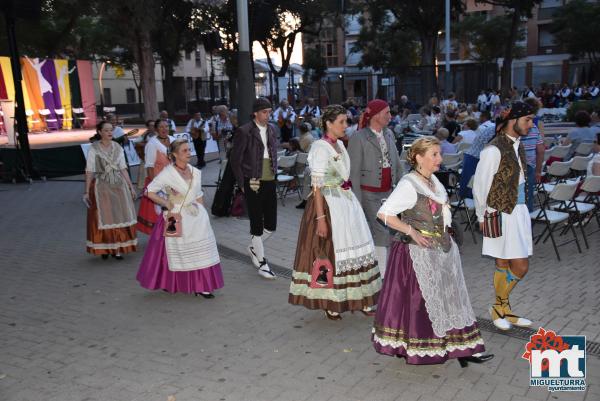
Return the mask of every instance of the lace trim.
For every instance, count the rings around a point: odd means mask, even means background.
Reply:
[[[336,261],[336,272],[345,272],[362,268],[371,265],[375,264],[375,258],[374,253],[370,253],[363,256],[352,258],[347,259],[339,261]]]
[[[394,348],[404,348],[408,356],[415,356],[424,357],[426,356],[433,357],[437,356],[442,357],[446,356],[450,352],[458,350],[465,351],[463,350],[472,349],[479,345],[484,345],[484,340],[480,337],[470,341],[466,341],[461,344],[451,345],[447,345],[443,348],[437,349],[432,348],[426,349],[419,349],[409,348],[406,342],[399,340],[398,341],[382,339],[375,334],[373,328],[373,341],[383,346],[390,346]]]
[[[437,250],[424,248],[414,245],[408,245],[415,273],[425,304],[428,315],[431,321],[434,334],[439,337],[444,337],[447,331],[454,329],[460,329],[472,325],[476,320],[469,298],[462,270],[460,256],[457,246],[453,241],[450,249],[447,253]]]
[[[136,239],[124,242],[120,242],[108,244],[102,243],[94,243],[90,241],[86,241],[86,245],[91,248],[98,249],[117,249],[122,247],[137,246],[137,239]]]
[[[321,175],[315,175],[314,171],[311,175],[311,185],[314,187],[322,188],[325,184],[325,177]]]
[[[137,220],[138,219],[127,222],[114,224],[103,225],[99,223],[98,228],[102,230],[108,229],[123,228],[129,227],[137,224]]]

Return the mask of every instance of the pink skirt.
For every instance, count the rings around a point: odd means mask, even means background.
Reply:
[[[219,263],[209,267],[191,271],[175,272],[169,270],[165,242],[163,234],[164,228],[164,219],[159,218],[154,226],[143,258],[136,277],[142,287],[151,290],[161,289],[171,293],[182,293],[211,292],[224,286],[223,278],[221,268]]]

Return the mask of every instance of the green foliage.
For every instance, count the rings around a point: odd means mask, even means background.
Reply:
[[[600,62],[600,43],[597,39],[600,35],[600,24],[597,23],[600,18],[600,4],[581,0],[574,0],[561,7],[556,13],[550,29],[555,36],[555,42],[562,47],[575,58],[588,58],[591,62],[597,66]]]
[[[498,59],[504,56],[506,45],[506,39],[509,35],[511,27],[511,16],[496,16],[488,20],[484,15],[468,15],[455,26],[455,30],[460,40],[465,43],[469,58],[476,60],[483,63],[496,63]],[[523,57],[525,53],[522,46],[515,45],[511,47],[513,57],[518,58]],[[525,39],[525,29],[518,29],[516,41],[521,41]]]
[[[592,112],[600,110],[600,98],[593,100],[584,100],[578,101],[571,103],[569,107],[566,112],[566,121],[572,122],[577,112],[584,110],[591,114]]]
[[[318,81],[325,76],[327,67],[326,63],[321,54],[321,50],[317,47],[318,48],[309,48],[304,50],[303,66],[307,74],[310,74],[309,79],[313,81]]]

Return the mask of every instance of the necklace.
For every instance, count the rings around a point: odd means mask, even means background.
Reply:
[[[434,184],[432,180],[424,175],[419,171],[417,169],[413,170],[424,179],[432,190],[434,188]]]
[[[174,164],[175,168],[180,171],[182,172],[186,172],[188,171],[187,166],[187,164],[185,167],[181,168],[175,163]]]

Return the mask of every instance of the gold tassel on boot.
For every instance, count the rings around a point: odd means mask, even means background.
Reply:
[[[496,302],[491,306],[490,311],[491,317],[494,324],[499,330],[509,330],[513,325],[505,318],[505,307],[508,303],[508,289],[509,285],[507,281],[507,275],[508,271],[507,268],[497,266],[494,275],[494,285],[496,298]]]
[[[506,301],[503,305],[503,311],[504,317],[507,321],[513,325],[521,327],[530,327],[532,323],[530,320],[520,317],[516,315],[512,312],[510,303],[509,299],[509,295],[520,280],[519,276],[518,278],[509,268],[506,271],[507,290],[506,293]]]

